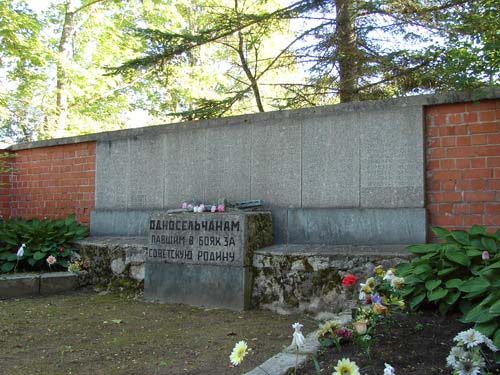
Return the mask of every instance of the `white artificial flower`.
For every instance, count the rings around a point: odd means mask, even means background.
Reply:
[[[486,345],[490,350],[494,352],[498,351],[498,349],[495,345],[492,340],[485,336],[483,340]]]
[[[24,251],[25,245],[23,242],[22,244],[19,248],[16,255],[18,258],[22,257],[24,255]]]
[[[471,329],[458,333],[454,339],[453,340],[457,342],[460,342],[468,348],[474,347],[479,345],[485,342],[485,337],[483,334],[476,330],[471,328]]]
[[[384,369],[383,375],[395,375],[395,371],[393,367],[390,364],[384,363],[385,368]]]
[[[292,345],[293,346],[298,350],[304,345],[305,339],[301,331],[303,325],[298,322],[291,325],[294,330],[293,336]]]
[[[358,299],[361,301],[365,301],[367,296],[366,293],[361,290],[359,294]]]
[[[479,375],[482,367],[476,366],[472,363],[468,362],[459,362],[456,367],[455,370],[457,370],[458,375]]]
[[[393,272],[389,269],[386,273],[384,277],[383,276],[383,280],[387,280],[391,281],[395,276]]]
[[[450,353],[447,358],[447,365],[454,368],[457,366],[459,360],[465,355],[465,351],[463,347],[461,346],[455,346],[451,348]]]
[[[234,347],[230,356],[230,362],[235,366],[239,365],[242,362],[248,351],[248,347],[246,342],[242,340],[240,340]]]
[[[390,281],[391,286],[393,289],[397,289],[401,288],[401,287],[404,283],[404,278],[400,277],[393,277]]]

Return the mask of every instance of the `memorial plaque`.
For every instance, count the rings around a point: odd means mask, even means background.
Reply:
[[[204,264],[234,266],[240,267],[248,264],[248,260],[244,260],[245,217],[240,214],[227,214],[223,213],[215,214],[201,214],[185,213],[183,214],[174,214],[153,216],[149,223],[149,245],[147,255],[148,261],[159,262],[194,264]]]
[[[146,254],[145,299],[205,306],[223,307],[240,310],[249,308],[252,283],[251,270],[253,251],[272,244],[272,231],[271,214],[267,212],[230,212],[226,213],[183,213],[154,215],[150,218],[148,228],[148,246]]]

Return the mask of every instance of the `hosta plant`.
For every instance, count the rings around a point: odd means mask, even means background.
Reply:
[[[455,230],[449,231],[440,227],[433,227],[433,232],[444,242],[438,243],[412,245],[406,249],[415,255],[409,263],[403,263],[398,266],[398,270],[405,280],[405,285],[402,291],[412,309],[416,309],[422,304],[434,304],[438,306],[440,312],[444,314],[458,307],[463,314],[462,321],[466,323],[474,323],[477,330],[492,338],[498,347],[500,342],[500,230],[495,233],[488,233],[484,227],[475,225],[469,231]]]
[[[0,221],[0,272],[5,273],[15,271],[31,271],[48,270],[53,271],[67,269],[70,260],[75,255],[73,242],[83,238],[87,235],[87,228],[77,223],[73,214],[65,219],[51,220],[46,219],[42,220],[36,219],[27,220],[21,219],[13,219]]]

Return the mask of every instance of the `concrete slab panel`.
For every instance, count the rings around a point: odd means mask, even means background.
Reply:
[[[360,185],[361,207],[424,207],[424,190],[423,117],[423,111],[421,106],[406,107],[404,111],[399,108],[388,108],[378,111],[373,110],[361,114],[361,181]]]
[[[127,208],[129,189],[129,177],[130,173],[129,150],[128,140],[119,140],[115,141],[98,142],[96,146],[96,158],[95,197],[96,209],[106,209],[110,208],[119,209],[123,209]]]
[[[14,275],[0,276],[0,299],[15,298],[26,296],[35,296],[39,294],[40,284],[40,280],[39,275],[33,275],[22,274],[18,275]]]
[[[69,272],[59,272],[55,273],[45,273],[40,275],[40,295],[48,295],[58,293],[65,292],[77,289],[79,285],[77,275],[73,273]]]
[[[250,200],[250,194],[251,148],[251,125],[239,126],[209,128],[206,133],[207,151],[205,164],[206,178],[204,197],[207,202],[217,202],[218,199],[226,198],[232,201]]]
[[[206,150],[206,129],[195,129],[188,131],[173,131],[165,135],[163,144],[164,164],[164,198],[163,207],[170,208],[179,207],[183,201],[195,199],[204,200],[205,184],[207,171],[205,170]]]
[[[359,207],[359,175],[360,171],[359,164],[359,116],[355,113],[345,115],[313,118],[303,125],[303,135],[302,190],[302,207]]]
[[[251,199],[262,199],[267,203],[274,206],[291,207],[301,207],[301,120],[287,119],[271,123],[257,123],[252,125],[252,155],[251,178]]]
[[[150,137],[146,138],[133,138],[129,140],[129,185],[127,199],[127,209],[158,209],[163,207],[164,181],[164,150],[162,137]]]
[[[158,301],[170,303],[182,303],[197,306],[222,307],[234,310],[244,310],[249,308],[252,283],[251,284],[252,273],[249,267],[228,267],[190,264],[146,262],[145,279],[145,300]]]
[[[397,209],[289,209],[288,222],[289,244],[331,244],[335,245],[346,244],[408,244],[426,242],[426,216],[425,209],[413,208],[401,208]]]

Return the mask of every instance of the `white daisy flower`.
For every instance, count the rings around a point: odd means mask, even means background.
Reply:
[[[454,341],[463,343],[467,348],[471,348],[477,346],[485,342],[485,336],[481,333],[473,329],[468,329],[470,330],[463,331],[457,334],[455,338],[453,339]]]

